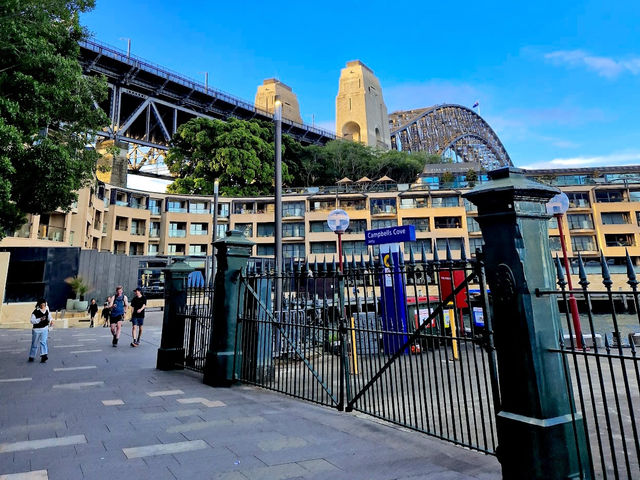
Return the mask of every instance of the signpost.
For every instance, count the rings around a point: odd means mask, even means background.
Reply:
[[[338,235],[338,245],[339,267],[341,273],[343,271],[342,250],[342,235],[347,229],[349,225],[349,216],[343,209],[335,209],[329,213],[327,220],[327,224],[332,231]]]
[[[405,288],[404,274],[399,267],[400,263],[400,242],[415,241],[415,226],[407,225],[365,231],[366,245],[380,245],[380,255],[382,256],[383,270],[380,281],[382,299],[381,306],[383,327],[386,333],[383,334],[383,346],[386,354],[395,354],[401,347],[407,343],[408,335],[408,329],[406,316],[407,302]],[[405,353],[409,353],[409,349],[405,348]]]

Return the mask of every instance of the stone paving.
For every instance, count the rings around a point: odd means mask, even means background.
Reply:
[[[0,330],[0,479],[110,479],[125,478],[259,480],[310,479],[363,480],[419,479],[448,480],[500,478],[500,468],[496,458],[457,447],[421,434],[385,424],[365,416],[339,412],[257,388],[239,385],[229,389],[215,389],[202,384],[200,376],[189,372],[162,372],[154,368],[160,338],[161,312],[149,312],[140,347],[130,348],[130,323],[126,323],[118,348],[111,347],[111,336],[107,328],[53,329],[49,338],[49,361],[45,364],[27,362],[31,334],[30,330]]]

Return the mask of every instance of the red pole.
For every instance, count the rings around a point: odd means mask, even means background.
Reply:
[[[565,240],[562,221],[563,214],[555,214],[557,221],[561,245],[569,292],[569,305],[576,338],[576,344],[578,349],[583,349],[582,340],[582,335],[577,303],[577,302],[573,294],[573,288]]]
[[[339,265],[339,269],[341,273],[343,272],[343,268],[342,249],[342,241],[341,237],[343,232],[339,231],[335,231],[338,236],[338,245]]]

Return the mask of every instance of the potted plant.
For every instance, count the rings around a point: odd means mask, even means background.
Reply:
[[[88,302],[83,298],[91,289],[88,283],[80,276],[75,276],[66,279],[65,282],[69,284],[76,298],[74,299],[68,299],[66,304],[67,310],[75,310],[80,311],[87,310],[88,306]]]

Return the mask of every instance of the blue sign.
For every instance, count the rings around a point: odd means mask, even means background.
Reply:
[[[402,226],[398,226],[378,229],[370,230],[365,230],[365,237],[366,245],[376,245],[409,241],[415,241],[416,238],[415,233],[415,227],[412,225],[406,225]]]
[[[383,270],[380,274],[381,296],[380,303],[382,324],[384,331],[382,340],[385,354],[393,355],[404,347],[403,354],[409,354],[408,341],[408,330],[406,318],[406,296],[403,271],[399,267],[399,244],[380,247]]]

